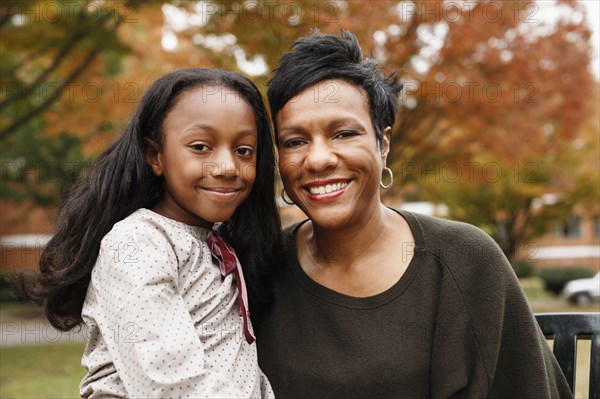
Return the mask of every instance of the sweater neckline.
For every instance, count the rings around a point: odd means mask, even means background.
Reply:
[[[296,234],[299,227],[309,220],[307,219],[292,227],[290,234],[285,235],[286,245],[291,251],[290,260],[291,258],[290,268],[293,276],[298,283],[305,289],[313,295],[325,301],[342,307],[360,309],[373,309],[384,305],[401,295],[410,285],[419,270],[419,266],[426,251],[424,237],[423,233],[417,220],[413,214],[406,211],[389,208],[398,214],[406,220],[411,230],[415,241],[414,254],[405,271],[396,283],[386,290],[380,293],[366,297],[356,297],[341,293],[319,284],[306,274],[300,264],[296,244]]]

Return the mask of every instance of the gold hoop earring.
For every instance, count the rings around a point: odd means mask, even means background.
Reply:
[[[380,182],[380,186],[384,189],[389,189],[393,184],[393,173],[391,169],[387,167],[386,166],[383,170],[382,175]],[[384,176],[386,173],[386,171],[389,176],[389,180],[388,184],[384,184]]]
[[[286,197],[285,187],[284,189],[283,187],[280,194],[283,201],[283,202],[289,205],[295,205],[295,203],[290,199]]]

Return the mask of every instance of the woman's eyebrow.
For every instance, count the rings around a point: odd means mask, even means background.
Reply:
[[[362,128],[363,125],[357,119],[350,117],[340,117],[331,120],[327,122],[326,127],[331,128],[346,124],[350,124],[358,128]],[[294,124],[289,125],[285,125],[279,129],[279,132],[289,131],[294,132],[303,132],[309,130],[302,125]]]
[[[349,117],[340,117],[342,118],[337,118],[329,122],[327,126],[330,128],[335,127],[342,125],[351,125],[354,127],[358,128],[362,128],[363,124],[358,121],[357,119]]]
[[[293,132],[302,132],[306,130],[305,128],[299,125],[294,125],[285,125],[277,130],[279,130],[279,133],[288,131]]]

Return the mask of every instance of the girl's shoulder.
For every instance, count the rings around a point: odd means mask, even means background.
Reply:
[[[210,230],[184,224],[157,214],[148,209],[141,208],[117,223],[113,227],[103,238],[96,267],[102,268],[131,270],[131,263],[143,262],[148,267],[177,273],[182,267],[200,264],[211,264],[210,250],[208,248],[207,237]]]
[[[140,208],[122,220],[116,223],[109,232],[103,239],[103,244],[126,240],[137,242],[146,242],[151,245],[162,246],[166,244],[178,244],[182,245],[191,240],[199,240],[206,241],[208,234],[210,230],[204,228],[192,226],[165,217],[145,208]]]

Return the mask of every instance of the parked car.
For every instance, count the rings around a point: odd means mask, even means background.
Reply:
[[[594,301],[600,301],[600,272],[591,278],[579,279],[570,281],[566,284],[561,294],[571,303],[581,305],[589,305]]]

